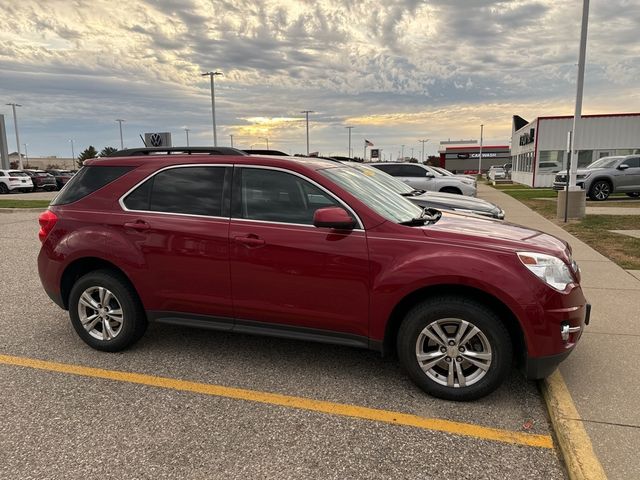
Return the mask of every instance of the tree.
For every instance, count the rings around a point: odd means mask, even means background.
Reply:
[[[90,159],[92,158],[96,158],[98,154],[97,150],[92,146],[90,145],[89,147],[82,152],[81,152],[76,161],[77,163],[78,168],[82,168],[84,160]]]
[[[108,156],[113,153],[119,150],[115,147],[107,146],[100,151],[99,155],[100,157],[104,157]]]

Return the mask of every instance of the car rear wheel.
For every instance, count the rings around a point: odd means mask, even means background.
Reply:
[[[397,343],[398,355],[401,363],[415,383],[429,395],[449,400],[460,401],[475,400],[492,392],[501,384],[509,371],[512,359],[512,344],[507,330],[495,313],[480,303],[459,297],[437,297],[418,304],[406,315],[398,333]]]
[[[600,180],[593,183],[589,191],[589,199],[596,201],[602,201],[607,199],[611,193],[611,186],[608,181]]]
[[[9,192],[9,190],[6,184],[2,183],[0,183],[0,194],[8,194]]]
[[[123,349],[136,342],[145,332],[147,325],[146,315],[136,293],[127,280],[117,273],[106,270],[99,270],[85,275],[76,281],[71,291],[69,299],[69,313],[74,328],[82,340],[90,346],[98,350],[115,352]]]
[[[627,197],[628,196],[632,198],[636,198],[640,197],[640,192],[634,192],[630,193],[627,193]]]

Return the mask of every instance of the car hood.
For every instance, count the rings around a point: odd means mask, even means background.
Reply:
[[[570,250],[566,242],[546,233],[511,223],[482,217],[459,214],[455,212],[445,211],[436,223],[421,227],[426,236],[452,242],[476,243],[480,246],[509,251],[532,251],[549,254],[562,258],[569,264]]]
[[[580,168],[582,169],[577,169],[577,175],[583,175],[592,173],[604,170],[608,170],[607,169],[599,168],[594,168],[590,169]],[[560,171],[555,174],[559,175],[567,175],[567,171],[565,169],[564,171]]]
[[[412,200],[424,201],[428,203],[442,205],[446,205],[450,208],[473,210],[486,210],[499,209],[498,206],[488,201],[472,197],[456,194],[433,192],[426,192],[426,193],[408,198]]]

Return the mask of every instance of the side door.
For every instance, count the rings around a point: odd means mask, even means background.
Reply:
[[[146,308],[161,317],[191,317],[195,314],[204,316],[203,320],[220,321],[231,329],[233,322],[230,276],[228,234],[229,230],[230,188],[232,167],[221,165],[181,165],[161,170],[137,186],[119,202],[124,210],[119,227],[128,240],[128,244],[135,247],[143,261],[143,265],[135,270],[138,277],[134,282],[139,289]]]
[[[619,184],[618,191],[631,192],[640,192],[640,157],[631,157],[621,162],[629,167],[622,172],[617,178]]]
[[[366,237],[361,225],[350,231],[339,231],[313,226],[313,215],[317,209],[330,206],[346,206],[326,190],[307,178],[287,170],[264,167],[236,166],[234,170],[232,213],[230,232],[231,277],[237,330],[270,327],[289,332],[291,336],[338,334],[349,343],[356,335],[358,342],[367,341],[369,324],[369,264]]]
[[[434,175],[429,175],[429,172],[425,169],[417,165],[402,164],[398,166],[400,179],[415,189],[431,191],[438,191]]]

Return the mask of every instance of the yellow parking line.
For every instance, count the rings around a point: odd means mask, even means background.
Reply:
[[[19,366],[87,377],[98,378],[143,385],[261,403],[340,416],[362,419],[441,432],[480,439],[549,449],[554,447],[551,436],[525,433],[492,428],[446,420],[431,418],[391,411],[271,393],[188,381],[164,377],[87,367],[82,366],[0,354],[0,364]]]

